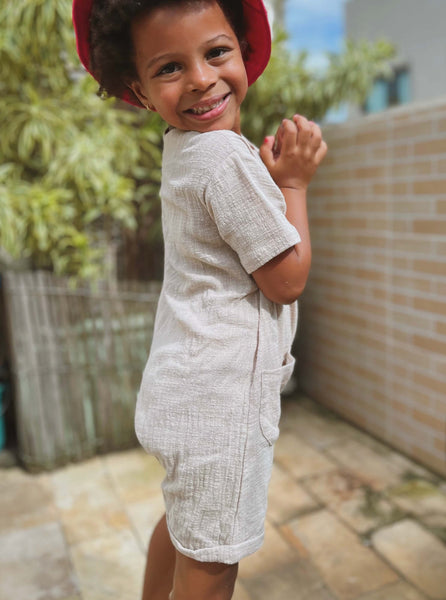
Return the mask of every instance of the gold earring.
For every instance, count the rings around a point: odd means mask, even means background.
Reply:
[[[154,111],[153,110],[153,108],[152,110],[148,104],[146,105],[145,106],[146,110],[150,112]]]

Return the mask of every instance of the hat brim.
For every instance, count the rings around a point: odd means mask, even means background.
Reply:
[[[249,86],[257,80],[268,64],[271,53],[271,31],[266,10],[262,0],[243,0],[243,7],[246,26],[246,39],[248,47],[244,61]],[[72,16],[76,39],[77,51],[82,64],[89,73],[94,77],[90,65],[90,45],[89,41],[90,25],[90,18],[93,0],[73,0]],[[128,103],[141,108],[141,104],[129,90],[122,95],[121,99]]]

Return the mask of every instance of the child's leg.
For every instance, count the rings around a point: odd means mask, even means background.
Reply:
[[[176,552],[176,565],[174,579],[173,589],[170,600],[231,600],[238,571],[238,564],[229,565],[218,563],[208,563],[200,562]]]
[[[176,554],[168,533],[166,521],[166,516],[164,515],[155,528],[151,538],[147,558],[142,600],[168,600],[173,584]]]

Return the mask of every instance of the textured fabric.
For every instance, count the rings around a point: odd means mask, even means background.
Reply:
[[[250,273],[300,241],[298,233],[285,217],[285,201],[254,148],[246,139],[228,130],[205,133],[183,132],[174,129],[165,135],[161,193],[165,259],[164,281],[158,307],[150,355],[144,371],[136,407],[135,426],[141,445],[160,460],[167,471],[163,486],[169,532],[176,548],[184,554],[200,561],[234,563],[262,546],[267,493],[280,414],[280,390],[290,377],[294,362],[290,350],[297,323],[297,302],[287,307],[272,303],[260,292]]]

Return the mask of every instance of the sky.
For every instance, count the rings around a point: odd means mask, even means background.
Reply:
[[[343,8],[346,0],[286,0],[286,23],[288,32],[290,36],[289,44],[292,49],[299,50],[307,50],[309,54],[308,65],[317,69],[322,67],[327,62],[324,58],[326,52],[340,52],[342,47],[344,32],[344,15]]]
[[[305,49],[308,53],[307,66],[314,71],[322,71],[327,65],[327,52],[338,52],[342,50],[344,35],[344,4],[349,0],[286,0],[286,12],[285,16],[287,29],[289,36],[289,47],[297,51]],[[338,109],[329,111],[325,118],[326,122],[341,122],[347,119],[347,106],[342,106]]]

